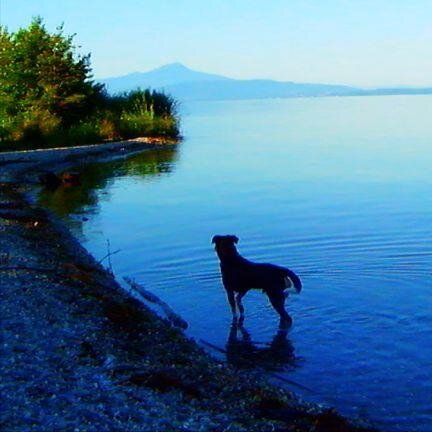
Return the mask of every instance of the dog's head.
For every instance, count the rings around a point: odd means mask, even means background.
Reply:
[[[212,239],[212,244],[215,244],[215,249],[221,261],[222,260],[236,253],[236,249],[235,244],[237,244],[239,240],[238,236],[232,235],[215,235]]]

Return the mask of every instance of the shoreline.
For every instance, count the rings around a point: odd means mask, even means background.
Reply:
[[[288,390],[275,386],[253,372],[238,371],[213,358],[201,347],[133,297],[117,283],[112,275],[88,253],[56,216],[32,204],[30,189],[38,175],[49,167],[51,171],[64,170],[80,164],[127,157],[134,153],[168,145],[144,140],[132,140],[93,146],[80,147],[70,153],[62,149],[0,154],[0,232],[0,273],[3,298],[0,307],[4,348],[0,360],[2,409],[0,424],[5,430],[142,431],[304,431],[328,432],[332,431],[363,432],[375,430],[357,424],[328,409],[304,402]]]
[[[0,152],[0,182],[13,182],[22,181],[19,176],[23,175],[28,179],[29,177],[34,178],[29,171],[32,170],[42,172],[47,169],[60,171],[81,164],[89,163],[93,161],[98,162],[113,159],[120,159],[145,150],[150,149],[164,148],[178,144],[179,140],[148,137],[121,141],[116,141],[107,143],[67,147],[63,147],[34,150],[25,150],[13,152]]]

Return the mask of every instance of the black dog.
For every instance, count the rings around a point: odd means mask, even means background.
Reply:
[[[235,245],[239,239],[233,235],[224,235],[226,236],[215,235],[212,240],[219,258],[223,284],[226,290],[229,303],[234,317],[238,316],[236,312],[237,307],[240,313],[240,319],[244,320],[244,308],[241,302],[244,295],[251,289],[262,289],[267,295],[273,307],[279,315],[281,319],[281,324],[286,325],[291,324],[291,319],[284,307],[286,296],[285,290],[292,287],[299,293],[302,287],[301,281],[297,275],[289,269],[271,264],[254,263],[242,257],[238,252]]]

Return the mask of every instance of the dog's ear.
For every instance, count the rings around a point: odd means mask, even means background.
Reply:
[[[212,244],[215,244],[219,241],[220,237],[219,235],[214,235],[216,236],[213,236],[212,240]]]
[[[233,235],[231,235],[230,238],[235,244],[237,244],[239,240],[239,238],[237,236]]]

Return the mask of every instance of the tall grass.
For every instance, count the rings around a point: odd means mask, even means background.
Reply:
[[[12,117],[2,113],[0,103],[0,151],[21,149],[62,146],[69,146],[140,137],[158,137],[179,138],[179,120],[177,110],[177,102],[170,96],[158,91],[142,90],[133,91],[113,96],[102,94],[95,103],[95,108],[90,116],[66,128],[54,113],[33,107],[24,113]]]

